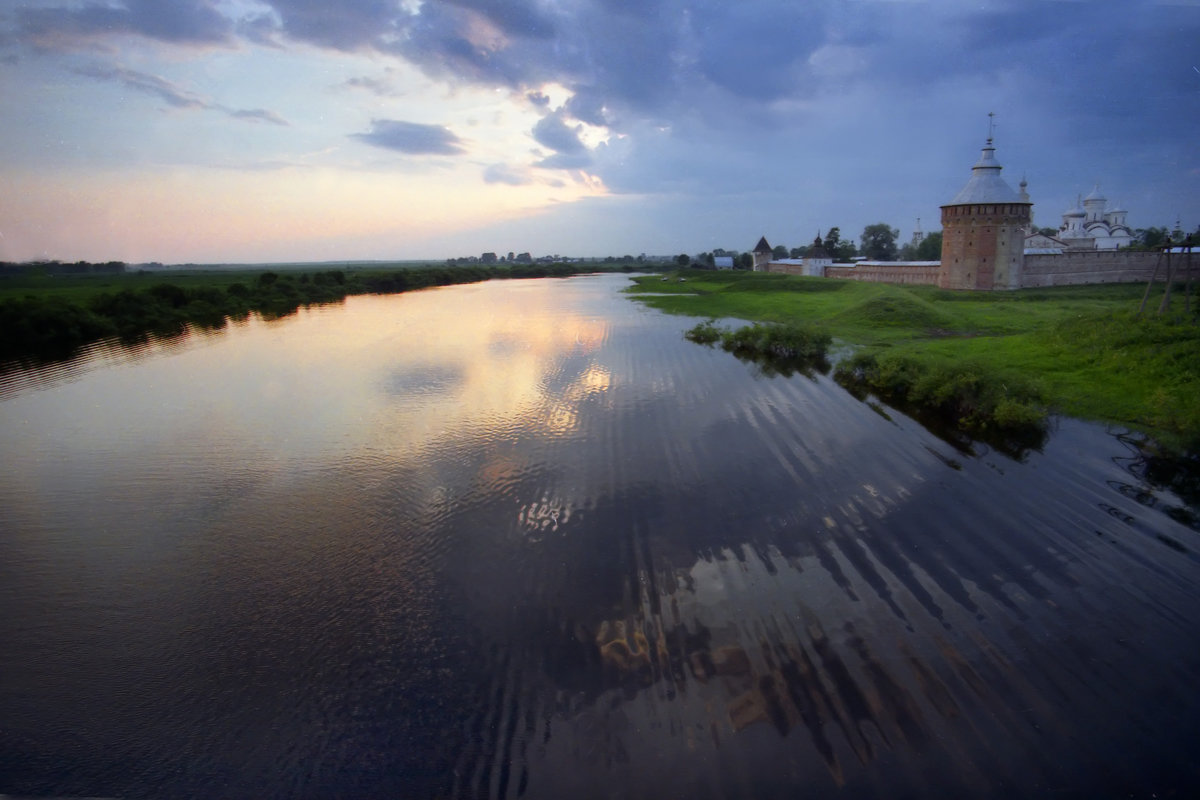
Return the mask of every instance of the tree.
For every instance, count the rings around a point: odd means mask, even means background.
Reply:
[[[744,252],[737,256],[736,264],[739,269],[748,270],[753,270],[753,257],[751,253],[747,252]]]
[[[859,252],[852,241],[841,241],[835,251],[828,251],[836,262],[850,262]]]
[[[1152,250],[1169,242],[1169,233],[1167,227],[1151,227],[1146,229],[1137,229],[1134,234],[1132,246],[1136,249]]]
[[[900,231],[883,223],[876,223],[865,227],[861,237],[862,253],[867,259],[882,261],[892,261],[896,260],[898,252],[896,241]]]
[[[1059,232],[1057,229],[1048,227],[1043,227],[1038,229],[1037,228],[1037,233],[1044,236],[1053,238],[1058,236]]]
[[[900,248],[899,255],[900,260],[907,261],[939,261],[941,256],[942,232],[938,231],[927,235],[916,244],[906,243]]]
[[[924,261],[939,261],[941,257],[943,234],[940,230],[929,234],[920,241],[915,249],[913,260]]]
[[[787,247],[782,245],[776,245],[772,251],[772,258],[779,259],[786,258],[789,252]]]
[[[675,261],[680,267],[685,267],[689,265],[691,261],[690,256],[686,254],[681,254],[676,257]]]
[[[822,245],[824,249],[832,255],[838,251],[841,242],[840,237],[840,229],[837,227],[831,227],[828,231]]]
[[[795,247],[797,248],[792,248],[789,252],[789,257],[794,259],[803,258],[806,254],[806,248]]]

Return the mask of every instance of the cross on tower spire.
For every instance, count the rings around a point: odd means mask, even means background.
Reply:
[[[988,112],[989,121],[988,134],[987,141],[989,145],[993,143],[994,135],[994,112]]]

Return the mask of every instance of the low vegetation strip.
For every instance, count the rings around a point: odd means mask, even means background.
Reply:
[[[858,396],[870,393],[901,409],[915,409],[918,417],[925,413],[971,436],[996,444],[1007,451],[1020,450],[1023,445],[1039,444],[1047,432],[1048,416],[1040,388],[1026,381],[1005,377],[974,363],[930,364],[915,357],[889,353],[860,352],[838,363],[834,372],[834,379]]]
[[[905,394],[941,402],[936,386],[971,384],[973,391],[998,398],[993,416],[1010,423],[1025,419],[1032,422],[1041,409],[1116,424],[1150,434],[1162,445],[1174,451],[1200,452],[1200,325],[1197,318],[1198,303],[1178,286],[1166,315],[1136,315],[1145,284],[1118,284],[1047,288],[1009,292],[949,292],[929,286],[902,286],[783,275],[691,270],[677,274],[686,281],[639,278],[629,291],[642,302],[668,312],[705,317],[777,322],[799,321],[853,347],[861,360],[849,362],[841,374],[886,387],[902,373],[915,376]],[[954,411],[967,427],[983,425],[987,414],[975,407],[973,399]],[[1162,285],[1153,289],[1150,307],[1156,308]],[[971,364],[968,373],[950,371],[953,366]],[[1007,387],[1008,395],[995,395],[990,387]]]
[[[811,377],[814,372],[827,373],[831,367],[825,355],[833,339],[828,334],[798,323],[759,323],[732,329],[717,327],[715,320],[709,320],[696,326],[684,334],[691,341],[711,346],[719,343],[722,348],[742,360],[754,362],[764,373],[785,375],[800,374]]]
[[[724,350],[753,356],[772,357],[787,359],[823,359],[833,338],[828,334],[797,323],[755,324],[731,330],[719,328],[713,319],[696,326],[685,334],[687,338],[698,343],[709,344],[720,343]]]
[[[177,334],[192,325],[220,329],[230,319],[242,319],[254,312],[268,318],[290,314],[303,306],[340,302],[348,295],[397,293],[422,288],[476,282],[498,278],[562,277],[587,272],[622,270],[631,272],[632,268],[593,264],[543,264],[494,266],[416,267],[369,270],[273,271],[250,272],[238,271],[65,275],[10,275],[0,280],[0,364],[21,365],[69,358],[85,345],[112,337],[129,342],[149,336]]]

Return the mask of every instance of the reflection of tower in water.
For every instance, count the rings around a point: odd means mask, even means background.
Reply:
[[[798,568],[778,552],[760,553],[745,545],[739,554],[729,550],[697,562],[690,570],[675,575],[675,588],[657,603],[643,591],[638,612],[622,619],[601,621],[594,640],[603,662],[607,689],[622,692],[659,691],[683,712],[686,728],[704,727],[713,747],[720,749],[723,739],[759,725],[771,726],[783,737],[802,727],[838,786],[844,783],[844,749],[863,765],[876,758],[880,747],[917,746],[932,735],[925,717],[931,711],[949,720],[961,713],[952,692],[933,668],[904,643],[882,658],[848,620],[838,631],[826,631],[817,613],[798,597],[790,612],[738,617],[736,609],[752,603],[767,583],[779,582],[795,588],[806,582],[826,598],[845,594],[837,585],[812,586],[811,579],[826,572],[816,564]],[[939,651],[951,656],[964,680],[981,689],[984,682],[950,644],[938,637]],[[926,710],[917,702],[916,695],[926,698]]]

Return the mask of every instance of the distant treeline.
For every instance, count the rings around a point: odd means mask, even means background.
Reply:
[[[152,335],[173,335],[183,332],[189,324],[211,329],[223,327],[229,319],[243,319],[253,312],[272,319],[291,314],[303,306],[339,302],[348,295],[396,293],[430,287],[469,283],[501,278],[561,277],[597,271],[634,271],[633,265],[559,264],[515,264],[500,266],[446,266],[369,271],[272,272],[247,273],[244,280],[230,281],[229,273],[211,277],[211,286],[193,274],[190,278],[201,285],[184,286],[167,279],[142,287],[138,283],[159,277],[147,274],[131,275],[118,281],[131,287],[99,292],[81,298],[34,290],[0,301],[0,364],[28,364],[69,358],[89,343],[112,338],[132,343]]]
[[[127,270],[126,262],[116,261],[97,263],[81,261],[73,263],[64,263],[55,261],[22,263],[0,262],[0,276],[12,276],[39,273],[49,275],[113,274],[124,274]]]

